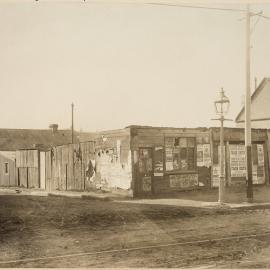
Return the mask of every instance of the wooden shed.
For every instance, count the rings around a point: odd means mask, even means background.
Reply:
[[[45,171],[42,164],[45,164],[45,155],[43,151],[51,147],[68,143],[71,141],[71,130],[64,130],[58,129],[58,125],[52,125],[53,129],[0,129],[0,186],[19,186],[39,188],[45,188]],[[74,140],[77,141],[78,132],[75,132]]]
[[[62,145],[63,146],[57,146],[52,148],[46,152],[46,188],[48,191],[57,190],[77,190],[81,191],[87,189],[89,183],[86,181],[89,162],[94,159],[94,142],[82,142],[82,143]]]
[[[65,145],[54,147],[46,153],[46,185],[48,190],[91,190],[104,189],[108,190],[113,189],[120,189],[131,190],[131,182],[132,178],[131,171],[130,133],[129,129],[118,130],[84,134],[80,139],[80,143]]]
[[[17,180],[18,186],[29,188],[39,188],[44,189],[46,188],[45,183],[45,153],[46,152],[35,149],[29,149],[25,150],[17,150],[16,153],[16,166]]]
[[[15,165],[15,152],[13,151],[0,151],[0,186],[4,187],[17,186],[17,181]]]

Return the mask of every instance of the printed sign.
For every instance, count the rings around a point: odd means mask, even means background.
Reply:
[[[259,144],[257,145],[258,161],[258,166],[264,166],[264,154],[263,145]]]
[[[151,177],[142,177],[142,190],[145,192],[150,192],[151,190]]]
[[[246,177],[246,165],[245,146],[243,145],[229,145],[230,159],[231,177]]]
[[[169,171],[173,170],[173,149],[171,148],[166,148],[165,152],[166,156],[166,170]]]
[[[219,186],[220,174],[220,168],[218,164],[213,164],[212,169],[212,185],[213,187],[217,187]]]
[[[197,166],[200,167],[204,167],[202,166],[208,167],[212,166],[211,165],[210,144],[198,144],[197,147]]]
[[[203,144],[203,156],[204,166],[209,167],[211,166],[211,159],[210,148],[210,144]]]
[[[172,147],[173,147],[175,142],[175,138],[171,137],[166,137],[165,140],[165,146]]]
[[[173,188],[186,188],[191,187],[198,186],[198,174],[184,174],[180,175],[170,175],[169,177],[170,183],[170,187]]]
[[[201,167],[204,166],[203,159],[203,146],[202,144],[198,144],[197,147],[197,166]]]
[[[259,144],[257,144],[257,149],[258,165],[253,164],[252,167],[252,172],[253,184],[263,184],[265,183],[264,166],[264,152],[263,145]]]

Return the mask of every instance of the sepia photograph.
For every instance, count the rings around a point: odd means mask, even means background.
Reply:
[[[270,269],[270,0],[222,0],[0,0],[0,263],[0,268],[92,268],[137,269],[144,268],[237,269]]]

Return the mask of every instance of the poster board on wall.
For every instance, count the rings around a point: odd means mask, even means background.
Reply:
[[[210,148],[210,144],[198,144],[197,147],[197,166],[200,167],[210,167],[211,165],[211,159]]]
[[[232,177],[246,177],[246,163],[245,146],[243,145],[234,145],[233,144],[229,145],[230,160],[231,176]]]
[[[263,145],[261,144],[257,144],[257,158],[258,164],[253,164],[252,166],[252,170],[253,184],[264,184],[265,182],[264,164],[264,152]]]
[[[235,178],[239,177],[244,178],[246,177],[246,164],[245,145],[241,145],[231,144],[230,146],[229,144],[230,159],[231,177]],[[265,163],[264,156],[264,149],[262,144],[257,144],[252,146],[254,146],[255,151],[251,154],[254,155],[252,161],[252,174],[253,184],[261,184],[265,183],[265,172],[264,161]]]
[[[142,177],[142,188],[143,192],[151,192],[151,176],[146,176],[148,177]]]
[[[188,188],[198,186],[198,174],[181,174],[177,175],[171,175],[169,176],[170,186],[172,188]]]
[[[163,153],[164,150],[162,146],[157,146],[155,147],[154,148],[154,176],[163,176],[164,168],[163,169],[163,164],[164,160]]]
[[[166,158],[166,170],[168,171],[172,171],[173,169],[173,148],[166,148],[165,152]]]

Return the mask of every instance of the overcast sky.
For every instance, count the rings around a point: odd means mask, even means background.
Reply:
[[[93,2],[73,1],[7,1],[1,0],[0,8],[0,128],[47,128],[50,123],[58,123],[61,128],[71,128],[71,102],[75,103],[75,128],[90,131],[120,128],[133,124],[181,127],[211,126],[219,124],[209,120],[215,116],[213,102],[222,86],[231,101],[229,117],[234,119],[241,108],[241,102],[245,87],[245,21],[240,19],[244,17],[244,13],[223,11],[151,5],[139,3],[118,3],[114,1]],[[254,90],[254,77],[258,77],[258,83],[265,77],[270,77],[270,20],[260,19],[252,35],[252,90]],[[270,17],[270,4],[253,5],[252,11],[263,11],[265,15]],[[245,9],[245,5],[214,5],[209,3],[205,6]],[[253,25],[258,18],[252,18]]]

